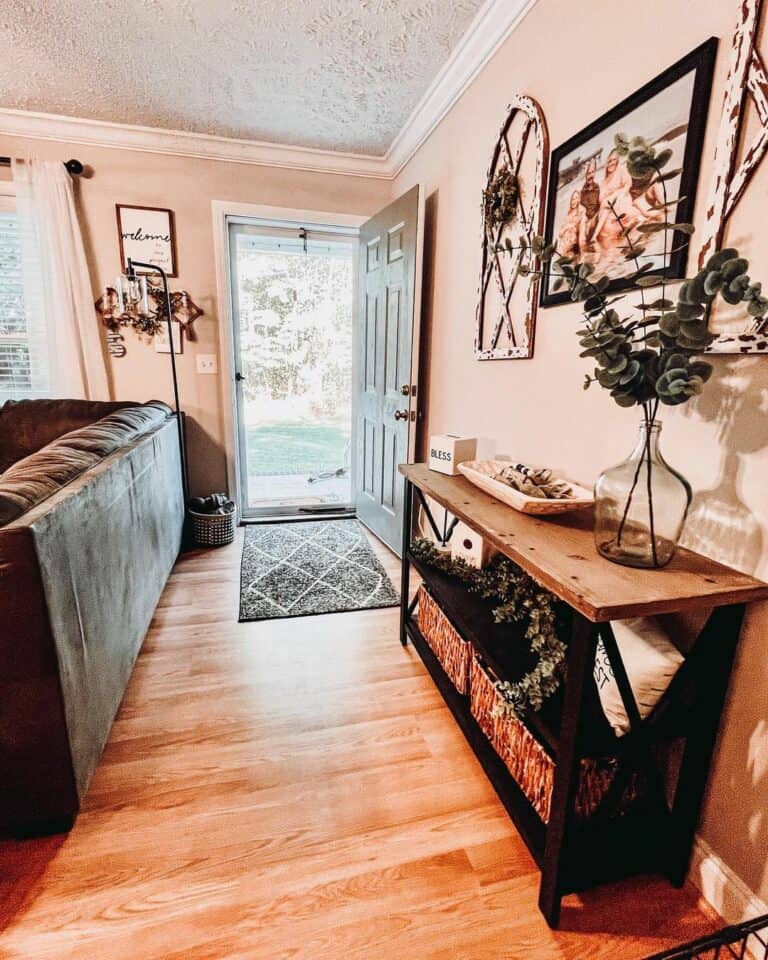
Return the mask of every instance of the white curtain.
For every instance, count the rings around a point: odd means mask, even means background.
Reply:
[[[12,160],[13,179],[16,185],[16,202],[21,244],[26,304],[31,331],[37,331],[46,341],[37,345],[40,355],[46,352],[50,394],[55,397],[94,399],[109,399],[109,387],[82,236],[76,210],[73,185],[63,163],[34,159]]]

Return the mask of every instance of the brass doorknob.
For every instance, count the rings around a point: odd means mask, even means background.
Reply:
[[[395,420],[407,420],[409,417],[409,410],[396,410],[394,413]]]

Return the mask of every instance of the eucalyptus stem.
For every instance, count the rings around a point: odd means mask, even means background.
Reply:
[[[648,407],[644,405],[644,414],[646,426],[645,447],[645,457],[647,466],[646,471],[646,485],[648,500],[650,536],[653,564],[655,568],[659,566],[655,536],[655,527],[653,497],[652,480],[651,437],[651,425],[653,421],[650,417]]]

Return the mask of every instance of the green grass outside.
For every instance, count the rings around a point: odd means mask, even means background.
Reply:
[[[350,432],[341,425],[332,423],[282,422],[246,427],[248,470],[250,476],[313,474],[337,469],[345,465],[349,458],[344,455]]]

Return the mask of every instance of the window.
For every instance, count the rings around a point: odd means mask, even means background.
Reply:
[[[25,283],[23,267],[23,243],[13,196],[0,195],[0,401],[47,396],[49,392],[47,353],[44,333],[33,320],[33,301],[38,298],[31,296]]]

